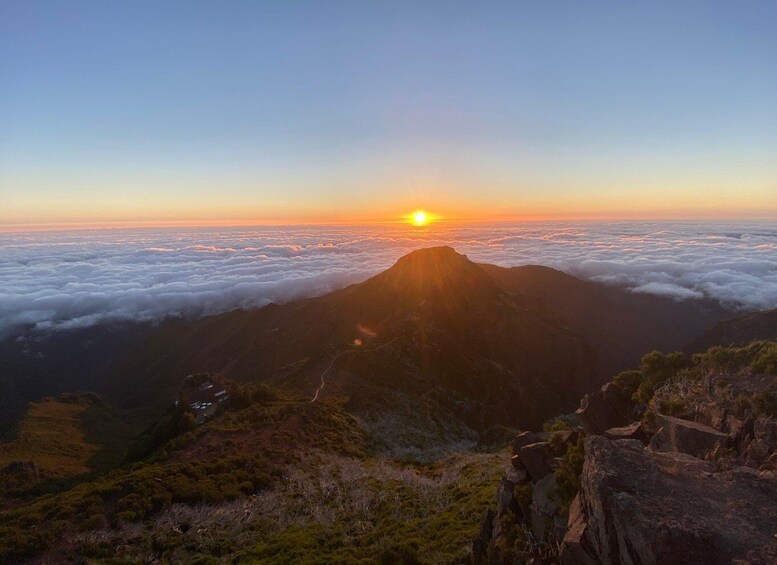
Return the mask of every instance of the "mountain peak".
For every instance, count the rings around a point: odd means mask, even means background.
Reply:
[[[396,263],[389,271],[396,269],[408,269],[419,270],[423,272],[429,269],[446,271],[450,271],[461,268],[466,269],[472,266],[476,266],[464,255],[459,253],[449,246],[438,246],[414,250],[400,258]]]
[[[409,292],[416,295],[432,296],[444,290],[447,294],[478,291],[483,292],[498,292],[495,283],[480,267],[448,245],[415,250],[402,257],[388,270],[372,279],[387,291],[394,292]]]

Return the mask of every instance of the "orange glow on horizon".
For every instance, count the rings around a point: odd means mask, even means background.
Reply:
[[[164,213],[152,212],[143,215],[132,213],[113,216],[107,213],[84,213],[71,217],[64,214],[37,217],[21,214],[5,217],[0,213],[0,233],[36,231],[190,227],[197,228],[323,225],[408,226],[420,229],[439,223],[440,227],[461,224],[572,221],[675,221],[768,220],[777,219],[777,209],[765,202],[762,208],[732,205],[724,208],[720,205],[674,206],[672,202],[654,199],[653,206],[644,208],[630,207],[617,199],[602,203],[593,201],[585,203],[571,197],[548,203],[525,199],[521,207],[505,205],[498,209],[462,199],[455,207],[441,202],[432,203],[440,213],[431,213],[426,209],[416,209],[410,213],[400,211],[411,208],[405,204],[359,209],[341,209],[336,212],[298,210],[294,213],[247,209],[235,214],[231,209],[199,211],[165,209]]]

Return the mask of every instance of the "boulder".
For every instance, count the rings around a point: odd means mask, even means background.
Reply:
[[[512,464],[507,466],[506,465],[503,475],[503,479],[508,482],[514,485],[524,482],[526,479],[526,471]]]
[[[718,473],[713,464],[684,453],[649,451],[636,440],[611,440],[598,436],[589,436],[586,440],[580,495],[581,516],[569,517],[575,527],[570,529],[562,551],[564,564],[587,563],[583,558],[575,560],[581,553],[604,565],[696,565],[777,563],[777,529],[774,519],[777,514],[777,480],[737,468]]]
[[[481,520],[480,539],[482,540],[487,544],[490,540],[492,535],[493,525],[496,514],[492,509],[487,509],[484,514],[482,521]]]
[[[643,442],[647,441],[647,437],[643,430],[641,422],[635,422],[627,426],[611,428],[605,431],[603,434],[606,438],[613,440],[624,439],[633,439]]]
[[[497,515],[503,514],[509,510],[513,502],[513,484],[507,481],[503,478],[500,483],[499,487],[497,489]]]
[[[532,482],[537,482],[553,471],[554,460],[552,451],[549,442],[539,442],[524,446],[520,450],[519,456],[523,464],[527,471]]]
[[[529,478],[525,469],[518,469],[513,465],[508,465],[505,469],[497,491],[497,517],[508,511],[508,510],[517,515],[521,514],[520,507],[513,497],[513,490],[515,485],[526,482]]]
[[[527,445],[534,443],[545,441],[548,439],[546,433],[537,433],[526,431],[515,436],[512,446],[512,451],[513,455],[519,454],[521,448]]]
[[[586,395],[581,402],[581,406],[576,412],[585,433],[600,435],[608,429],[625,425],[632,421],[632,402],[620,389],[610,382],[602,386],[600,390]]]
[[[531,521],[532,533],[539,541],[555,535],[552,529],[554,519],[558,513],[559,509],[559,505],[549,497],[550,493],[555,487],[555,475],[549,474],[534,484],[532,495],[531,512]],[[557,537],[559,538],[563,536],[563,529]]]
[[[726,445],[729,437],[724,433],[703,424],[660,414],[656,418],[656,424],[659,429],[650,441],[650,449],[654,451],[667,452],[679,452],[703,458],[718,445]]]
[[[523,463],[520,459],[520,455],[513,455],[511,459],[511,466],[515,473],[511,476],[515,479],[514,482],[516,484],[526,482],[528,479],[528,474]]]
[[[726,420],[729,415],[728,410],[718,402],[710,400],[699,404],[701,405],[697,408],[695,418],[702,423],[719,430],[723,430]]]
[[[573,500],[570,506],[566,532],[560,549],[559,558],[561,565],[598,565],[599,561],[594,557],[594,553],[587,543],[585,537],[588,525],[583,511],[579,493]]]
[[[492,533],[495,516],[494,510],[487,509],[484,514],[482,521],[479,536],[472,539],[472,549],[473,559],[475,563],[487,563],[487,551],[489,543],[492,538]]]

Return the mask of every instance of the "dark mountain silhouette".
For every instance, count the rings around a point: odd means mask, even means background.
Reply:
[[[535,307],[566,322],[572,330],[584,335],[598,353],[597,376],[605,378],[636,365],[642,354],[650,350],[669,351],[681,349],[702,332],[733,313],[712,300],[691,300],[679,301],[656,295],[633,293],[626,289],[582,280],[551,268],[531,265],[511,268],[504,268],[492,265],[480,265],[504,290],[523,295],[534,300]]]
[[[505,292],[480,267],[448,247],[419,250],[400,259],[391,269],[370,279],[325,296],[280,306],[275,305],[249,312],[238,311],[193,322],[173,321],[165,324],[129,355],[117,370],[117,392],[135,387],[135,401],[142,402],[144,388],[173,388],[186,373],[204,370],[218,372],[237,380],[267,380],[314,392],[320,375],[337,356],[337,366],[328,373],[332,387],[356,406],[390,403],[391,394],[402,393],[431,397],[476,427],[518,421],[539,422],[551,412],[571,408],[580,394],[594,386],[595,353],[582,337],[530,305],[525,299]]]
[[[750,313],[721,321],[695,339],[687,348],[689,353],[702,352],[714,345],[720,345],[730,347],[735,346],[740,347],[756,340],[770,340],[777,341],[777,309]]]
[[[64,392],[103,390],[113,374],[117,361],[154,331],[153,325],[145,323],[125,323],[113,325],[98,326],[44,334],[31,331],[0,342],[0,437],[6,427],[20,415],[29,401],[37,400],[49,395],[57,395]]]
[[[321,374],[334,360],[325,394],[341,393],[355,406],[385,405],[389,400],[387,390],[440,403],[478,426],[493,422],[535,421],[574,405],[578,397],[609,379],[614,373],[637,364],[643,352],[653,349],[668,351],[682,348],[706,328],[731,314],[713,301],[678,301],[581,280],[551,268],[532,266],[508,268],[476,264],[447,246],[411,252],[388,270],[368,280],[324,296],[248,311],[239,310],[195,320],[170,319],[155,327],[141,324],[57,332],[20,341],[11,338],[0,344],[0,389],[8,392],[3,397],[3,421],[13,420],[30,400],[65,391],[94,390],[128,406],[154,405],[160,410],[168,406],[181,379],[188,374],[203,371],[219,372],[235,380],[276,382],[312,395],[320,383]]]

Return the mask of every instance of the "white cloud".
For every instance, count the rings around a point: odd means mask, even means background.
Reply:
[[[752,309],[777,307],[777,229],[761,224],[627,224],[623,223],[551,224],[527,224],[457,227],[436,226],[422,232],[403,227],[340,227],[120,230],[0,234],[0,335],[6,335],[22,325],[35,325],[42,329],[77,327],[113,320],[155,320],[171,315],[199,316],[325,293],[384,270],[403,254],[420,247],[448,244],[477,261],[503,265],[544,264],[595,281],[626,286],[634,291],[666,295],[679,299],[707,296],[735,306]]]

